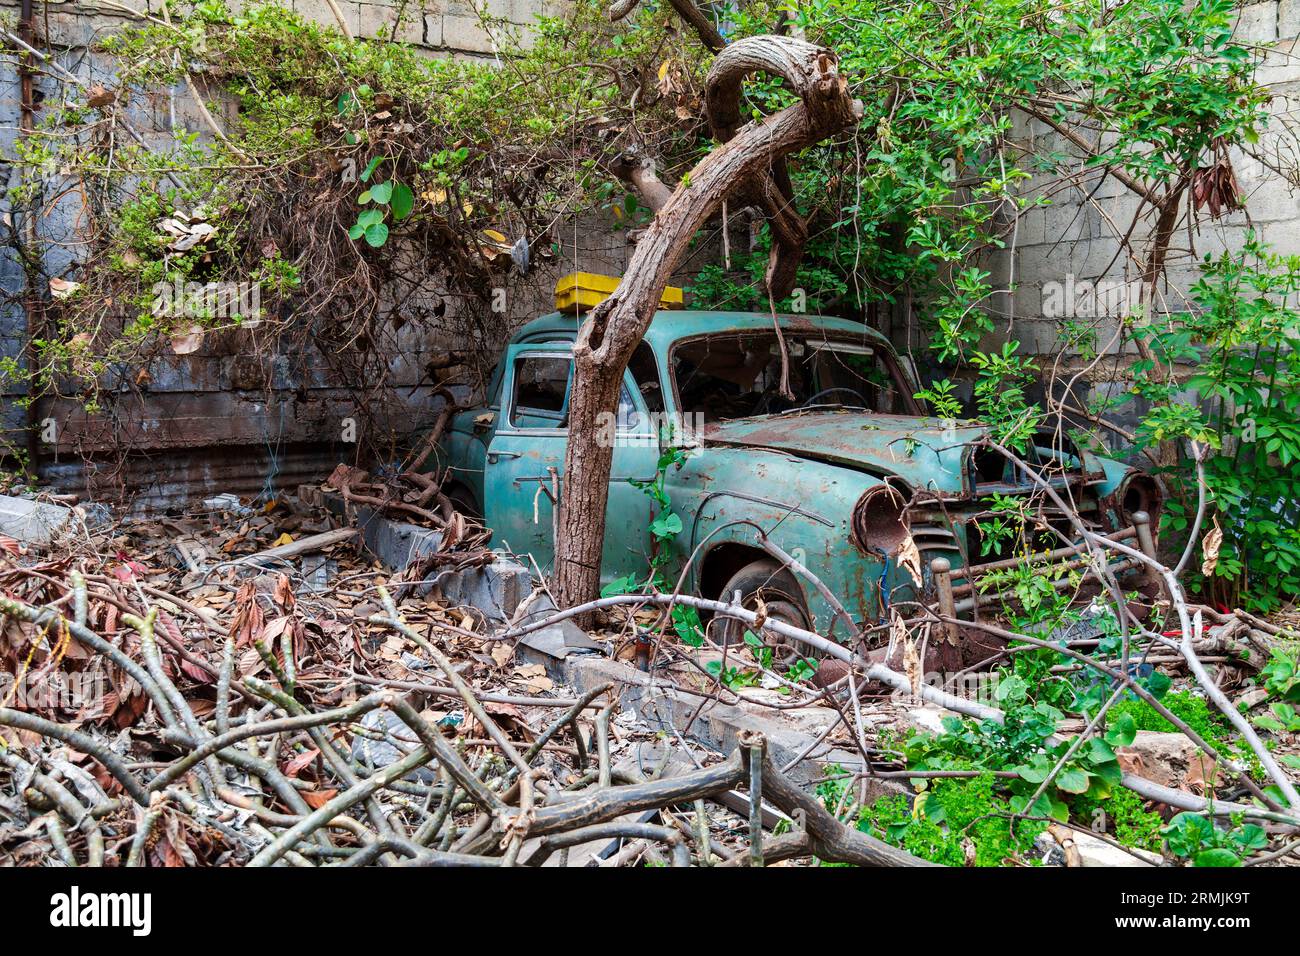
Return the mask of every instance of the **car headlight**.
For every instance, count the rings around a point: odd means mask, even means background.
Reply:
[[[1149,475],[1135,471],[1128,474],[1120,483],[1116,495],[1121,526],[1130,526],[1133,522],[1132,516],[1138,512],[1145,512],[1153,524],[1157,524],[1163,502],[1163,493],[1157,480]]]
[[[895,554],[910,534],[910,523],[905,512],[907,500],[899,491],[887,485],[880,485],[866,491],[854,506],[851,524],[854,542],[861,550],[871,553]]]

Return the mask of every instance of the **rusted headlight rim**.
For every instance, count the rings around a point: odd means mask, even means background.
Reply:
[[[1147,473],[1134,470],[1122,479],[1114,495],[1114,499],[1121,525],[1128,526],[1134,524],[1133,515],[1143,511],[1153,524],[1157,522],[1161,513],[1165,496],[1163,487],[1157,478]]]
[[[872,555],[897,553],[910,534],[910,522],[906,514],[907,498],[897,489],[887,484],[881,484],[866,491],[855,504],[851,517],[852,541],[859,550]]]

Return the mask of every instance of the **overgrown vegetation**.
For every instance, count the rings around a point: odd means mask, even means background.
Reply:
[[[631,206],[600,165],[626,139],[627,95],[641,82],[632,65],[671,55],[681,44],[659,25],[633,28],[611,46],[607,21],[596,3],[580,3],[568,20],[541,19],[528,51],[514,45],[504,23],[483,21],[508,49],[506,65],[429,58],[402,44],[346,38],[272,3],[233,13],[219,0],[172,6],[167,21],[149,17],[101,41],[122,82],[113,88],[64,84],[59,100],[47,99],[38,131],[18,141],[22,181],[8,193],[11,206],[41,216],[57,197],[77,189],[89,198],[81,253],[63,272],[45,275],[39,248],[27,255],[28,281],[46,303],[34,344],[34,394],[76,397],[92,413],[147,383],[147,364],[153,355],[193,351],[204,336],[252,328],[263,350],[300,354],[311,345],[358,387],[364,417],[367,393],[383,386],[402,327],[455,327],[471,356],[494,354],[514,308],[529,308],[527,262],[544,265],[559,247],[558,224],[589,211],[614,219]],[[653,136],[663,151],[693,144],[697,118],[685,124],[673,111],[679,97],[662,95],[649,80],[635,110],[638,135]],[[133,105],[160,95],[174,113],[196,113],[199,98],[230,121],[161,137],[139,128]],[[12,379],[27,374],[12,360],[2,371]],[[494,290],[510,287],[509,302],[494,301]]]
[[[1252,149],[1266,123],[1267,92],[1252,79],[1259,51],[1235,39],[1232,0],[1140,0],[1104,8],[1059,8],[1046,0],[982,0],[978,3],[818,0],[798,5],[793,26],[838,52],[867,112],[852,133],[808,150],[791,166],[797,201],[812,227],[798,285],[808,308],[888,324],[941,375],[923,394],[942,416],[964,411],[988,420],[1008,446],[1022,449],[1037,427],[1075,409],[1073,438],[1095,448],[1117,399],[1059,396],[1041,408],[1033,382],[1085,367],[1130,342],[1142,353],[1126,372],[1146,413],[1136,441],[1175,479],[1165,526],[1171,540],[1190,531],[1196,505],[1187,440],[1207,445],[1211,519],[1224,541],[1205,588],[1214,597],[1265,609],[1300,590],[1300,540],[1284,504],[1300,467],[1295,357],[1297,262],[1252,241],[1243,252],[1210,260],[1185,309],[1158,293],[1179,211],[1234,209],[1241,199],[1235,180],[1219,171],[1229,148]],[[502,51],[500,65],[425,58],[401,44],[347,39],[270,4],[234,14],[219,0],[205,0],[138,23],[103,42],[123,81],[117,88],[66,86],[15,158],[27,174],[9,197],[15,208],[34,208],[74,187],[92,198],[86,251],[60,275],[42,275],[39,256],[25,256],[29,281],[47,302],[35,348],[37,392],[75,395],[93,412],[118,393],[147,385],[146,359],[160,349],[192,350],[204,335],[260,322],[259,341],[313,342],[354,381],[383,384],[388,373],[381,357],[403,325],[454,322],[490,355],[510,318],[491,290],[527,288],[518,250],[535,264],[558,249],[557,224],[596,210],[614,226],[645,223],[648,209],[608,166],[628,146],[652,157],[669,184],[711,146],[701,124],[700,79],[709,62],[667,9],[648,4],[614,26],[596,0],[580,0],[563,19],[540,19],[529,46],[518,46],[507,24],[483,18]],[[1025,214],[1065,201],[1086,203],[1089,176],[1107,177],[1141,200],[1134,227],[1110,224],[1125,282],[1141,291],[1106,314],[1060,316],[1061,356],[1044,365],[1016,345],[1016,274],[994,279],[999,254],[1014,251]],[[143,145],[121,134],[132,103],[161,90],[179,110],[194,110],[186,83],[203,99],[236,107],[231,121]],[[765,310],[760,281],[770,237],[762,226],[753,245],[702,271],[693,288],[700,304]],[[729,38],[767,32],[786,15],[781,4],[754,1],[726,10]],[[213,283],[250,284],[260,292],[255,316],[201,293]],[[756,116],[789,101],[770,79],[747,90]],[[160,288],[200,291],[161,306]]]
[[[839,53],[867,113],[857,129],[803,153],[791,166],[797,201],[813,227],[800,275],[801,299],[775,303],[883,323],[938,376],[919,395],[939,417],[979,416],[1002,444],[1020,453],[1068,412],[1073,440],[1086,449],[1121,431],[1106,417],[1125,401],[1143,410],[1130,448],[1157,463],[1174,494],[1165,514],[1166,544],[1178,549],[1197,524],[1199,474],[1209,501],[1199,580],[1206,597],[1265,610],[1300,594],[1300,538],[1295,489],[1300,486],[1299,257],[1280,255],[1252,237],[1242,251],[1206,259],[1188,303],[1165,302],[1161,286],[1178,217],[1235,208],[1242,197],[1221,164],[1229,149],[1251,149],[1266,122],[1267,93],[1253,80],[1256,52],[1234,39],[1231,0],[1147,0],[1064,11],[1047,0],[980,0],[976,3],[814,0],[799,5],[793,25]],[[24,249],[28,281],[44,298],[32,393],[74,395],[92,412],[146,382],[151,355],[192,351],[205,335],[255,332],[271,349],[304,350],[310,341],[354,382],[382,385],[394,336],[407,323],[433,327],[454,315],[468,341],[490,355],[511,316],[491,303],[494,288],[525,289],[530,267],[560,251],[559,225],[593,213],[618,226],[643,226],[649,211],[608,166],[631,145],[654,158],[661,179],[672,184],[708,149],[698,92],[708,60],[655,4],[611,27],[602,4],[580,0],[564,22],[543,18],[528,49],[507,42],[498,65],[427,59],[398,44],[347,39],[268,4],[234,15],[218,0],[207,0],[104,41],[122,80],[117,88],[67,86],[15,157],[25,174],[8,201],[32,212],[74,187],[89,199],[86,251],[61,274],[44,274],[40,250]],[[946,717],[942,734],[911,733],[897,751],[919,794],[858,805],[852,782],[834,774],[820,791],[827,810],[920,857],[956,865],[1035,861],[1034,840],[1054,822],[1105,834],[1122,844],[1206,865],[1233,865],[1268,844],[1258,825],[1185,812],[1166,821],[1123,787],[1117,752],[1140,732],[1176,729],[1156,708],[1132,695],[1108,703],[1110,687],[1064,652],[1014,644],[995,684],[1002,722]],[[1133,294],[1108,314],[1060,317],[1061,355],[1033,356],[1017,342],[1016,273],[995,277],[1028,213],[1086,196],[1089,176],[1108,177],[1142,201],[1133,224],[1110,223]],[[143,145],[123,136],[133,100],[194,85],[200,97],[232,105],[230,122]],[[980,587],[1011,593],[1004,616],[1017,630],[1047,632],[1079,622],[1073,591],[1025,564],[988,577]],[[692,288],[699,305],[766,311],[761,279],[772,238],[762,226],[751,245],[700,272]],[[668,446],[651,481],[638,483],[653,511],[647,575],[613,582],[608,591],[672,590],[663,555],[683,528],[663,481],[684,452]],[[1183,723],[1230,758],[1250,762],[1207,701],[1147,667],[1137,682]],[[1275,735],[1300,731],[1295,655],[1277,651],[1260,676],[1272,706],[1252,722]],[[1008,541],[1042,551],[1023,500],[993,500],[981,526],[986,553]],[[1074,382],[1131,345],[1127,395],[1097,401],[1051,387]],[[732,37],[767,32],[787,14],[782,4],[758,2],[727,10]],[[746,92],[756,117],[790,101],[777,82],[757,82]],[[675,605],[668,622],[685,645],[704,641],[697,611]],[[1116,621],[1100,615],[1096,661],[1114,658],[1124,641]],[[1078,748],[1058,734],[1068,717],[1097,721],[1100,732]],[[758,683],[756,672],[718,663],[712,675],[732,690]],[[257,289],[255,309],[205,293],[234,283]],[[753,660],[770,671],[772,649],[747,634]],[[787,678],[806,681],[814,667],[800,660]],[[0,373],[26,376],[16,360]]]

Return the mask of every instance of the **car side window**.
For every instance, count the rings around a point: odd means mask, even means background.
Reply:
[[[510,422],[513,427],[557,429],[565,427],[568,390],[572,367],[572,358],[552,355],[520,356],[516,361],[514,373],[514,389]]]
[[[617,427],[619,431],[634,431],[641,423],[641,417],[628,386],[625,382],[620,390],[618,407],[616,413]]]
[[[628,367],[648,409],[652,414],[664,411],[663,390],[660,381],[654,353],[649,344],[643,341],[636,347]]]

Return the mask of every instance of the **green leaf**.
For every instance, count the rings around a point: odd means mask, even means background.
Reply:
[[[384,157],[376,157],[371,159],[360,176],[361,182],[368,182],[378,165],[383,161]]]
[[[397,183],[394,187],[391,203],[391,207],[395,220],[399,221],[408,217],[413,210],[415,198],[412,190],[404,184]]]
[[[1112,786],[1119,785],[1123,777],[1123,772],[1117,760],[1093,765],[1092,771],[1096,776]]]
[[[1128,713],[1121,713],[1108,728],[1105,734],[1105,741],[1112,746],[1123,747],[1131,745],[1136,737],[1137,728],[1135,719]]]
[[[364,228],[359,224],[355,224],[348,228],[348,234],[351,239],[356,240],[360,239],[364,233]]]
[[[649,529],[652,535],[660,540],[679,534],[683,528],[681,518],[673,512],[666,512],[659,515],[650,525]]]
[[[370,199],[377,204],[384,205],[388,204],[392,196],[394,189],[394,183],[390,180],[388,182],[377,184],[369,190]]]
[[[388,239],[389,231],[388,226],[382,222],[370,225],[365,230],[364,236],[367,243],[372,247],[377,248],[383,246]]]
[[[1013,675],[999,681],[995,693],[996,699],[1000,702],[1009,700],[1016,701],[1024,698],[1028,691],[1028,683],[1021,677]]]
[[[1172,683],[1170,677],[1159,671],[1154,671],[1148,678],[1146,682],[1146,689],[1158,700],[1162,699],[1165,694],[1169,689]]]
[[[1034,784],[1042,783],[1047,778],[1051,768],[1047,758],[1040,753],[1032,757],[1030,763],[1021,765],[1014,768],[1015,772],[1023,779]]]
[[[638,580],[634,575],[629,574],[615,579],[610,582],[602,588],[600,593],[602,597],[607,597],[636,592]]]
[[[1265,715],[1258,715],[1252,719],[1253,724],[1262,729],[1275,733],[1282,733],[1286,731],[1286,725],[1271,716]]]
[[[1085,793],[1089,787],[1089,774],[1082,769],[1067,767],[1060,772],[1055,781],[1058,788],[1066,792],[1078,794]]]
[[[1087,758],[1091,764],[1098,765],[1113,762],[1117,759],[1114,751],[1111,745],[1101,738],[1094,737],[1088,740]]]

